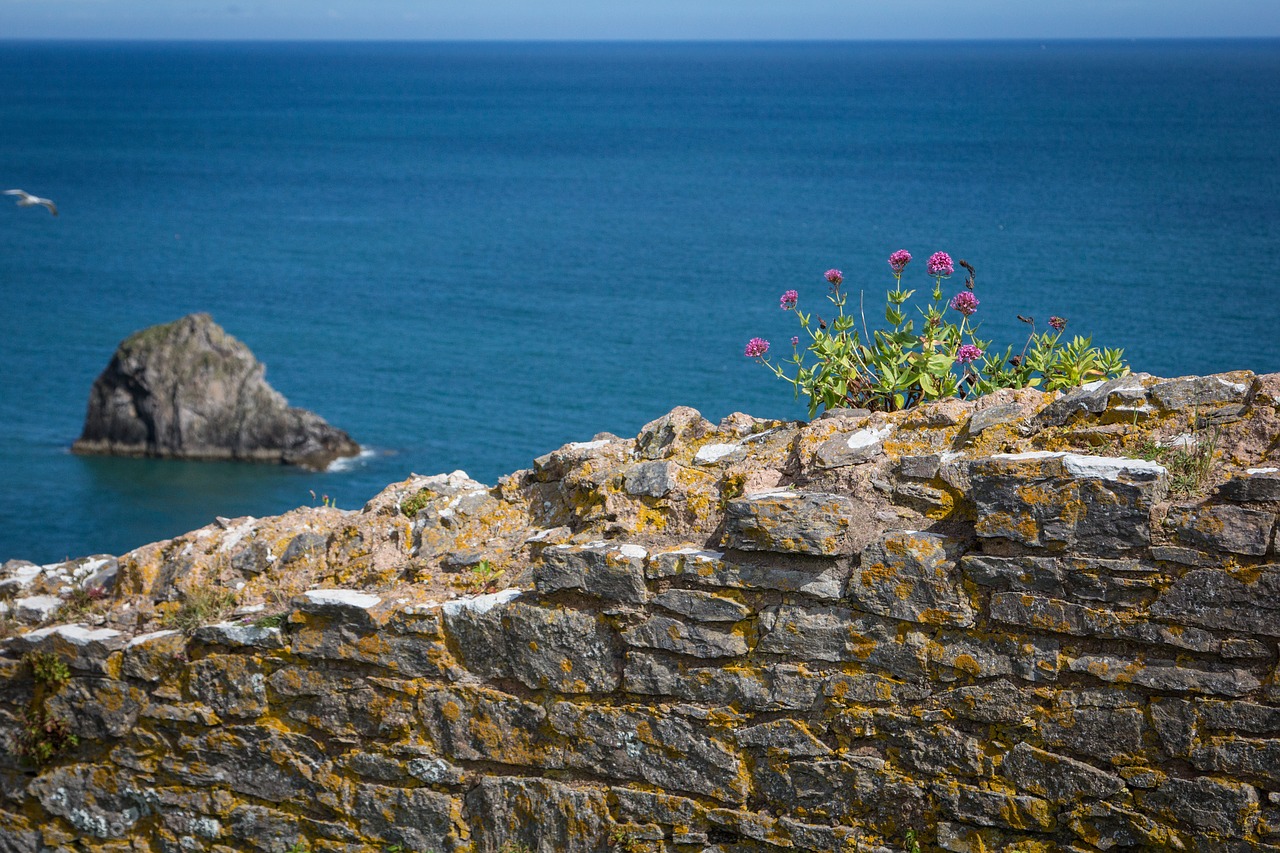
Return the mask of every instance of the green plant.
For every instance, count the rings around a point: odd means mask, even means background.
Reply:
[[[905,853],[921,853],[921,848],[918,842],[915,830],[910,829],[906,831],[904,839],[905,842],[904,847]]]
[[[253,626],[259,628],[278,628],[282,626],[287,614],[279,613],[275,614],[267,615],[258,618],[252,622]]]
[[[287,849],[286,853],[310,853],[310,848],[306,841],[297,841]]]
[[[336,498],[333,498],[326,494],[318,496],[314,490],[309,490],[313,501],[320,500],[323,507],[328,508],[336,508]]]
[[[34,680],[39,684],[51,691],[55,691],[71,679],[71,673],[69,667],[60,657],[53,653],[36,651],[30,651],[25,654],[22,660],[31,669]]]
[[[493,591],[502,572],[487,560],[481,560],[456,581],[455,585],[469,592],[474,593]]]
[[[37,703],[21,713],[19,720],[19,732],[15,749],[16,754],[28,759],[38,766],[46,764],[59,754],[78,745],[78,737],[72,731],[68,722],[60,718],[48,714],[42,703]]]
[[[837,311],[831,321],[800,311],[798,291],[788,290],[781,296],[780,307],[794,311],[809,342],[802,349],[800,336],[792,337],[792,356],[776,365],[766,357],[770,343],[757,337],[748,343],[744,354],[759,361],[809,399],[810,418],[821,409],[852,407],[890,412],[949,397],[974,398],[1001,388],[1041,387],[1048,392],[1127,373],[1122,350],[1095,348],[1090,337],[1061,341],[1066,321],[1056,316],[1049,319],[1049,331],[1037,333],[1033,318],[1018,316],[1033,327],[1020,352],[1015,355],[1012,345],[997,355],[989,341],[977,339],[978,326],[970,322],[980,303],[973,291],[976,270],[965,261],[958,262],[969,272],[963,288],[945,303],[942,282],[955,271],[948,254],[938,251],[928,261],[928,273],[934,280],[929,303],[913,312],[907,306],[916,291],[902,287],[902,273],[912,257],[903,249],[888,258],[896,283],[888,293],[884,315],[888,329],[869,329],[860,299],[857,318],[846,310],[848,295],[841,289],[844,274],[832,268],[825,275],[830,287],[827,297]],[[796,374],[790,375],[783,365],[793,365]],[[816,362],[806,363],[811,353]]]
[[[59,610],[59,617],[64,618],[73,618],[89,613],[101,602],[106,600],[108,596],[107,590],[99,585],[87,588],[75,587],[71,589]]]
[[[499,849],[499,853],[535,853],[530,847],[522,843],[511,841],[505,841]]]
[[[1221,427],[1215,426],[1207,433],[1193,433],[1188,441],[1172,446],[1164,446],[1148,438],[1138,448],[1137,454],[1141,459],[1160,462],[1169,472],[1170,493],[1179,496],[1191,496],[1203,492],[1210,483],[1219,440],[1221,435]]]
[[[181,630],[185,634],[190,634],[200,626],[214,622],[227,616],[236,606],[235,592],[222,587],[203,585],[192,588],[186,593],[179,608],[166,614],[162,620],[163,627]]]
[[[427,488],[423,488],[411,496],[403,500],[400,507],[403,515],[411,519],[415,518],[419,511],[428,505],[436,496],[434,492]]]
[[[649,853],[650,847],[638,838],[631,832],[615,826],[610,833],[609,845],[622,853]]]

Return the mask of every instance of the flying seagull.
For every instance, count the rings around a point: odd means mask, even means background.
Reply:
[[[29,206],[42,205],[48,209],[52,215],[57,216],[58,212],[56,206],[52,200],[35,196],[20,189],[11,189],[4,191],[4,195],[17,196],[16,205],[24,207]]]

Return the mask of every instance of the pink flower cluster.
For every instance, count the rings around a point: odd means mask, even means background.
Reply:
[[[908,251],[904,250],[898,250],[890,255],[888,262],[895,276],[900,276],[907,264],[911,261],[912,257]]]
[[[952,309],[967,317],[976,312],[979,302],[975,295],[970,291],[965,290],[958,293],[950,300],[949,305]]]
[[[793,336],[791,340],[791,345],[792,343],[793,348],[798,346],[799,342],[799,336]]]
[[[1057,316],[1051,316],[1048,322],[1051,327],[1056,331],[1060,332],[1065,329],[1067,322],[1064,318]]]
[[[780,308],[783,310],[789,310],[795,307],[798,301],[798,292],[795,290],[787,290],[782,295],[780,301]]]
[[[747,344],[744,351],[745,357],[754,358],[762,357],[768,350],[770,346],[768,341],[758,337],[754,337]]]
[[[956,363],[967,364],[975,361],[983,355],[983,351],[977,346],[970,344],[964,344],[959,347],[956,354],[955,359]]]
[[[824,275],[827,281],[832,285],[836,287],[840,286],[843,280],[843,275],[841,271],[833,268],[828,270]]]
[[[927,265],[928,275],[936,277],[949,277],[954,271],[954,265],[951,257],[945,252],[937,252],[930,257]]]

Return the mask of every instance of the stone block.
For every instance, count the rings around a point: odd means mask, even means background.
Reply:
[[[463,664],[472,672],[485,677],[514,679],[533,689],[549,688],[565,693],[599,693],[612,691],[618,684],[622,648],[612,630],[598,617],[568,608],[532,605],[515,602],[489,608],[459,608],[445,613],[446,630],[455,640]]]
[[[664,650],[679,654],[702,658],[736,657],[747,653],[749,647],[742,633],[699,625],[662,615],[654,615],[637,625],[623,632],[620,637],[629,646]]]
[[[463,840],[466,834],[463,829],[461,801],[451,796],[420,788],[407,789],[368,784],[361,784],[356,787],[351,817],[358,823],[361,836],[378,840],[379,847],[397,844],[410,850],[427,850],[454,853],[472,849]]]
[[[1041,797],[1058,806],[1072,804],[1081,800],[1106,798],[1123,790],[1126,786],[1121,778],[1074,759],[1042,750],[1022,742],[1007,753],[1001,765],[1001,772],[1019,790]]]
[[[657,594],[654,599],[654,603],[670,611],[697,622],[738,622],[748,617],[752,612],[750,608],[737,599],[700,590],[670,589]]]
[[[1014,795],[980,788],[951,781],[934,783],[932,789],[940,804],[943,813],[953,820],[983,826],[1043,832],[1054,827],[1054,811],[1050,803],[1041,798],[1024,794]]]
[[[685,661],[677,661],[661,656],[632,651],[626,655],[622,685],[623,692],[668,698],[712,706],[733,706],[761,711],[806,710],[813,707],[822,694],[825,677],[802,666],[784,663],[757,665],[737,663],[726,666],[714,665],[701,666]]]
[[[1212,505],[1197,504],[1170,508],[1163,523],[1163,528],[1174,544],[1178,546],[1219,551],[1248,556],[1264,556],[1268,550],[1276,520],[1276,513],[1226,504]]]
[[[941,536],[928,533],[902,531],[888,533],[862,551],[860,565],[852,571],[846,597],[856,609],[897,619],[931,625],[968,626],[973,624],[974,614],[967,596],[961,587],[960,573],[955,560],[957,547]]]
[[[1227,736],[1203,738],[1190,749],[1190,761],[1198,769],[1204,772],[1223,773],[1238,778],[1258,779],[1271,788],[1280,787],[1280,739],[1272,738],[1264,739]]]
[[[539,766],[545,751],[542,728],[547,713],[542,707],[486,687],[460,685],[452,688],[428,689],[418,699],[418,715],[425,733],[441,755],[452,760],[495,762],[513,766]]]
[[[1148,389],[1148,395],[1162,409],[1168,411],[1178,411],[1188,408],[1196,408],[1235,403],[1242,404],[1246,402],[1253,376],[1244,371],[1199,377],[1184,377],[1157,382]]]
[[[629,495],[640,497],[662,498],[675,488],[678,482],[677,477],[678,468],[674,463],[656,460],[638,463],[627,470],[624,476],[624,488]]]
[[[1159,464],[1132,459],[1084,456],[1053,452],[1031,452],[1016,454],[1002,454],[974,461],[969,468],[978,519],[974,527],[980,537],[1004,539],[1031,548],[1061,551],[1069,548],[1076,555],[1122,556],[1124,552],[1150,544],[1150,510],[1167,494],[1167,471]]]
[[[1081,656],[1068,662],[1068,669],[1073,672],[1087,674],[1106,682],[1136,685],[1162,691],[1236,697],[1249,694],[1261,686],[1257,677],[1247,670],[1218,667],[1192,667],[1175,661],[1138,658],[1121,658],[1101,654]]]
[[[598,542],[587,545],[554,545],[543,550],[541,564],[534,568],[534,580],[540,592],[549,593],[561,590],[575,590],[606,600],[637,604],[643,603],[650,597],[645,584],[644,564],[648,552],[638,545]]]
[[[649,782],[665,791],[698,794],[728,803],[743,803],[747,793],[743,761],[728,744],[712,735],[701,721],[637,706],[615,707],[593,706],[559,702],[551,707],[548,718],[549,726],[562,737],[561,746],[547,761],[547,767],[579,769],[616,779]]]
[[[1259,799],[1257,790],[1246,784],[1204,778],[1188,779],[1170,777],[1154,790],[1135,792],[1135,800],[1141,809],[1163,820],[1182,825],[1192,830],[1230,837],[1239,837],[1250,834],[1258,818]]]
[[[683,548],[678,550],[654,554],[646,570],[648,577],[655,579],[678,578],[700,586],[716,588],[771,590],[783,592],[799,592],[815,598],[835,601],[843,596],[849,569],[842,564],[823,559],[799,557],[787,557],[759,554],[746,555],[741,559],[727,560],[722,552]]]
[[[1235,477],[1218,487],[1215,495],[1224,500],[1237,503],[1273,503],[1280,502],[1280,469],[1274,468],[1248,469],[1244,474]]]
[[[749,494],[729,502],[726,508],[724,545],[742,550],[844,557],[855,550],[849,540],[850,520],[855,509],[850,498],[840,495],[784,489]]]
[[[1197,569],[1189,572],[1179,579],[1151,605],[1151,615],[1178,624],[1194,625],[1217,630],[1280,637],[1280,566],[1271,565],[1234,573],[1219,568]]]
[[[908,680],[924,674],[926,638],[921,632],[899,631],[895,625],[879,617],[865,615],[845,608],[818,606],[808,608],[785,604],[764,609],[759,619],[761,638],[756,648],[757,653],[782,655],[803,661],[856,662]]]
[[[268,708],[265,674],[258,662],[248,656],[234,655],[213,655],[190,663],[190,675],[187,682],[191,698],[206,705],[222,717],[255,718],[267,712]]]

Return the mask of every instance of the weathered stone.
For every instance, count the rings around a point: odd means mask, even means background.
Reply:
[[[1016,403],[1007,403],[1002,405],[992,406],[975,412],[967,424],[967,430],[970,436],[976,437],[986,430],[994,427],[1012,423],[1020,418],[1023,412],[1023,407]]]
[[[965,734],[950,726],[942,725],[926,725],[912,722],[899,736],[903,741],[900,754],[900,762],[907,768],[929,777],[975,777],[983,775],[988,769],[982,744],[977,739]]]
[[[419,698],[419,714],[425,730],[441,754],[453,760],[476,761],[492,761],[515,766],[534,766],[541,760],[544,748],[540,741],[539,732],[546,713],[542,707],[494,690],[477,687],[460,686],[455,688],[431,690]]]
[[[1217,404],[1246,402],[1252,377],[1241,371],[1201,377],[1183,377],[1155,383],[1148,391],[1149,397],[1166,411],[1176,411],[1188,408],[1210,406]]]
[[[1018,789],[1044,798],[1057,805],[1070,804],[1082,799],[1099,799],[1108,797],[1124,789],[1125,785],[1121,778],[1071,758],[1044,751],[1022,742],[1007,753],[1000,770]]]
[[[657,605],[692,620],[702,622],[739,622],[751,614],[750,607],[733,598],[698,590],[671,589],[659,593],[654,600]]]
[[[953,688],[937,697],[943,706],[959,717],[984,723],[1013,724],[1030,723],[1030,714],[1038,707],[1034,698],[1004,679],[984,684]]]
[[[293,407],[264,380],[265,368],[244,344],[229,335],[206,314],[191,314],[174,322],[145,329],[123,340],[109,364],[93,385],[82,435],[71,448],[78,453],[216,459],[235,459],[276,461],[322,469],[337,457],[357,455],[361,449],[350,437],[311,412]]]
[[[1216,494],[1224,500],[1240,503],[1273,503],[1280,502],[1280,469],[1272,468],[1247,470],[1244,474],[1235,477],[1218,487]]]
[[[1053,828],[1053,811],[1049,803],[1043,799],[1027,795],[1011,795],[948,781],[935,784],[932,789],[939,800],[944,813],[954,820],[985,826],[1037,831],[1043,831]]]
[[[656,822],[663,825],[690,830],[703,825],[706,819],[707,809],[693,800],[683,797],[637,790],[624,787],[615,787],[610,789],[611,798],[617,802],[617,812],[622,819],[630,821]]]
[[[1199,770],[1207,772],[1228,773],[1238,778],[1260,779],[1270,787],[1280,786],[1280,739],[1258,739],[1230,736],[1222,737],[1204,738],[1190,750],[1190,762]]]
[[[314,796],[320,787],[314,779],[326,756],[315,741],[303,735],[255,726],[228,726],[219,730],[194,737],[180,736],[176,750],[162,760],[161,766],[176,779],[187,785],[198,786],[216,785],[270,802],[280,803],[293,798]]]
[[[667,616],[655,615],[621,634],[622,640],[630,646],[658,649],[701,658],[735,657],[745,654],[749,649],[742,634],[684,622]]]
[[[1134,684],[1158,690],[1196,693],[1234,697],[1248,694],[1260,686],[1258,679],[1247,670],[1220,668],[1211,669],[1189,667],[1167,660],[1124,659],[1103,655],[1085,655],[1069,661],[1068,668],[1073,672],[1086,673],[1103,681],[1122,684]]]
[[[1157,589],[1155,567],[1143,564],[1135,559],[1120,559],[1030,556],[1004,557],[967,553],[960,561],[964,576],[979,585],[1001,591],[1041,593],[1057,598],[1104,603],[1125,606],[1132,600],[1135,604]]]
[[[599,542],[586,545],[568,545],[547,547],[542,553],[543,563],[534,569],[534,577],[539,591],[547,593],[568,589],[578,590],[590,595],[608,600],[642,604],[649,596],[645,583],[644,565],[647,554],[644,548],[636,545]]]
[[[498,853],[503,849],[527,848],[535,853],[594,853],[605,848],[608,812],[604,793],[596,790],[579,790],[554,781],[505,777],[487,777],[469,793],[466,799],[476,853]]]
[[[920,680],[906,682],[873,673],[862,672],[854,674],[835,671],[826,677],[822,692],[834,706],[851,705],[898,704],[922,699],[930,695],[931,689],[927,682]]]
[[[978,518],[975,529],[980,537],[1004,539],[1027,546],[1057,550],[1071,548],[1078,554],[1099,553],[1110,557],[1150,542],[1150,511],[1167,492],[1167,472],[1161,465],[1132,459],[1083,456],[1067,453],[1031,452],[998,455],[971,462],[970,473]]]
[[[448,632],[455,640],[463,663],[473,672],[487,677],[514,679],[533,689],[550,688],[569,693],[607,692],[615,689],[619,681],[621,649],[613,632],[598,618],[576,610],[537,606],[516,602],[486,610],[479,608],[462,608],[446,611],[445,622]]]
[[[814,735],[805,724],[796,721],[783,719],[737,730],[736,734],[738,745],[744,748],[765,751],[773,755],[779,755],[787,757],[814,757],[830,755],[834,751]]]
[[[1136,792],[1136,802],[1144,809],[1163,819],[1188,826],[1193,829],[1222,835],[1239,837],[1249,833],[1256,823],[1259,798],[1256,790],[1248,785],[1201,778],[1189,780],[1171,777],[1154,790]]]
[[[1051,638],[1019,639],[1004,637],[984,641],[958,632],[936,635],[925,647],[928,674],[941,681],[948,682],[963,678],[982,679],[1013,675],[1030,683],[1056,680],[1060,666],[1058,642]]]
[[[653,696],[670,697],[678,700],[718,706],[734,705],[747,709],[770,711],[811,709],[822,694],[824,677],[809,672],[806,668],[791,664],[699,666],[682,661],[672,661],[659,656],[632,651],[627,653],[622,684],[624,692]]]
[[[280,556],[279,564],[286,567],[299,560],[313,560],[318,558],[322,559],[326,554],[329,538],[327,534],[312,532],[303,532],[293,538]]]
[[[824,607],[803,608],[792,605],[781,605],[763,610],[759,619],[761,638],[756,648],[757,653],[786,655],[804,660],[836,662],[860,662],[903,678],[914,678],[924,673],[925,636],[915,632],[900,632],[882,619],[863,615],[844,608]]]
[[[91,740],[108,741],[124,737],[135,726],[143,704],[146,700],[145,694],[119,681],[95,678],[74,680],[45,700],[45,709],[52,717],[68,721],[76,735],[83,741]]]
[[[198,628],[193,634],[194,641],[208,645],[216,645],[232,648],[247,648],[265,650],[282,648],[284,644],[282,631],[279,627],[261,626],[231,622],[225,622]]]
[[[989,616],[996,621],[1061,634],[1131,640],[1149,644],[1166,645],[1201,652],[1218,652],[1221,644],[1218,638],[1202,630],[1180,626],[1169,626],[1137,620],[1130,616],[1027,593],[996,593],[991,596]]]
[[[1064,425],[1077,415],[1099,415],[1113,404],[1122,405],[1138,403],[1146,398],[1146,392],[1143,386],[1144,374],[1130,374],[1113,380],[1092,382],[1066,392],[1039,412],[1031,422],[1032,428],[1039,429]]]
[[[30,783],[29,792],[48,813],[62,817],[83,836],[96,839],[124,838],[129,836],[140,820],[154,812],[158,805],[154,792],[134,787],[126,774],[113,768],[87,765],[69,765],[49,769]]]
[[[744,782],[742,760],[723,742],[708,734],[705,726],[673,714],[661,714],[644,707],[591,707],[558,702],[550,710],[548,721],[553,730],[563,736],[564,742],[555,755],[548,759],[548,766],[582,769],[615,778],[649,782],[665,791],[699,794],[725,802],[742,803],[747,792]]]
[[[29,632],[12,639],[10,648],[19,655],[34,651],[55,655],[73,670],[94,673],[107,673],[107,659],[125,644],[125,637],[120,631],[104,628],[88,628],[82,625],[57,625]]]
[[[1141,754],[1143,746],[1144,718],[1142,711],[1135,707],[1090,707],[1082,703],[1070,704],[1063,701],[1061,695],[1055,708],[1038,721],[1038,731],[1045,744],[1053,748],[1067,749],[1078,754],[1108,761],[1115,761]]]
[[[892,426],[874,427],[868,426],[850,433],[837,434],[819,445],[814,454],[814,463],[818,468],[831,469],[866,462],[883,453],[884,442],[893,432]]]
[[[1200,724],[1203,728],[1230,731],[1236,731],[1259,735],[1280,735],[1280,707],[1243,701],[1197,700],[1194,706]]]
[[[974,613],[960,585],[960,574],[955,562],[955,550],[945,538],[934,534],[914,532],[893,532],[863,550],[859,567],[852,572],[846,596],[856,609],[904,620],[933,625],[968,626],[973,624]]]
[[[849,541],[849,520],[853,513],[853,505],[849,498],[839,495],[783,489],[752,494],[729,502],[726,508],[725,546],[744,550],[833,556],[848,555],[854,550]]]
[[[357,786],[352,815],[358,822],[362,835],[378,839],[383,845],[397,844],[412,850],[459,851],[471,848],[462,841],[464,834],[461,830],[461,803],[450,796],[419,788],[407,789],[365,784]]]
[[[920,810],[924,792],[915,784],[885,767],[884,762],[855,755],[848,760],[823,758],[788,761],[765,761],[756,765],[753,775],[757,790],[769,801],[788,804],[793,812],[807,815],[810,820],[822,819],[828,822],[844,822],[856,817],[875,821]]]
[[[748,555],[743,559],[730,561],[720,552],[683,548],[678,550],[656,554],[652,557],[646,570],[649,578],[660,579],[678,577],[699,585],[720,588],[757,589],[804,593],[815,598],[836,600],[842,597],[849,568],[816,558]]]
[[[693,443],[715,431],[715,427],[696,410],[682,406],[643,426],[636,440],[636,452],[641,458],[652,460],[670,458],[676,447]]]
[[[263,714],[268,710],[265,675],[251,659],[236,655],[216,655],[191,663],[188,687],[192,698],[208,706],[221,716],[253,718]]]
[[[1151,614],[1177,623],[1203,626],[1208,628],[1280,637],[1280,566],[1271,565],[1236,574],[1219,569],[1196,570],[1189,572],[1173,584],[1150,608]]]
[[[1174,542],[1184,547],[1201,548],[1251,556],[1261,556],[1267,553],[1276,519],[1275,513],[1223,504],[1181,506],[1170,509],[1164,521],[1164,529]]]
[[[51,595],[38,595],[13,599],[11,612],[17,620],[26,624],[37,625],[50,619],[63,607],[64,601],[60,597]]]
[[[628,494],[642,497],[663,498],[677,486],[676,474],[677,468],[673,463],[662,461],[641,462],[628,470],[624,478],[625,488]]]

